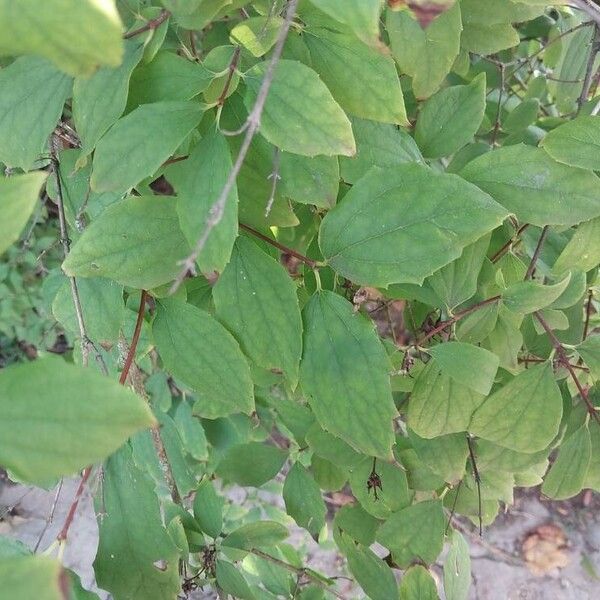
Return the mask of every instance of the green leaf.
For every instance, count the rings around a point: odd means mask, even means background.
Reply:
[[[363,457],[354,450],[351,446],[341,439],[323,430],[318,423],[314,423],[306,433],[306,440],[312,450],[315,454],[324,458],[341,467],[352,467],[362,460]]]
[[[338,159],[334,157],[323,156],[307,157],[295,154],[282,153],[280,160],[280,185],[282,192],[296,202],[313,205],[324,208],[330,208],[334,206],[337,198],[340,177]]]
[[[351,468],[350,477],[350,484],[353,494],[367,512],[375,517],[383,519],[388,517],[396,511],[410,504],[410,498],[407,480],[405,473],[400,467],[384,461],[378,461],[375,465],[375,470],[381,481],[381,489],[377,489],[377,499],[373,490],[368,489],[367,482],[372,473],[374,465],[372,458],[364,457],[361,462]]]
[[[82,142],[82,147],[84,154],[90,153],[98,141],[122,114],[126,107],[130,78],[134,69],[143,56],[144,45],[135,39],[126,41],[123,62],[117,67],[104,67],[100,69],[90,77],[79,77],[74,80],[72,106],[73,118],[77,132]]]
[[[310,52],[313,67],[318,73],[342,108],[347,112],[357,117],[393,124],[408,125],[401,86],[393,59],[376,49],[371,48],[360,41],[353,35],[338,32],[324,28],[305,30],[304,38]]]
[[[177,194],[177,211],[182,230],[191,248],[195,245],[207,222],[211,209],[224,187],[232,167],[231,157],[227,142],[221,134],[215,131],[210,133],[196,144],[186,160],[172,164],[165,172],[165,176],[174,187]],[[233,245],[238,233],[238,200],[237,189],[234,185],[227,199],[221,221],[211,231],[197,262],[202,273],[222,272],[229,261]]]
[[[458,341],[472,344],[476,344],[484,340],[494,329],[497,322],[499,307],[498,303],[494,303],[483,307],[460,320],[456,328],[456,337]]]
[[[460,174],[466,179],[490,194],[507,209],[515,214],[520,221],[540,226],[547,225],[573,225],[600,215],[600,189],[598,177],[591,172],[564,165],[555,161],[541,149],[520,144],[512,146],[504,147],[478,157],[466,165]]]
[[[445,434],[455,433],[467,430],[473,413],[481,404],[484,397],[444,373],[435,360],[431,360],[418,376],[409,400],[407,417],[409,427],[422,438],[430,439]]]
[[[524,131],[529,126],[536,121],[540,106],[540,101],[536,98],[529,98],[517,105],[508,115],[502,123],[502,129],[510,133],[518,133]]]
[[[428,564],[434,562],[442,550],[444,537],[445,519],[441,502],[437,500],[428,500],[430,501],[419,502],[392,514],[380,527],[377,533],[376,540],[391,551],[394,559],[400,567],[405,568],[414,560],[419,559]]]
[[[100,461],[114,451],[132,434],[155,423],[151,411],[142,399],[117,383],[93,371],[69,364],[57,358],[46,358],[4,369],[0,377],[0,463],[21,478],[32,483],[43,483],[53,478],[72,474],[90,464]]]
[[[409,11],[387,11],[386,24],[390,40],[392,53],[401,70],[412,77],[412,87],[417,98],[425,98],[436,92],[451,69],[460,47],[460,36],[462,28],[459,2],[455,2],[454,6],[437,17],[424,30]]]
[[[133,109],[142,104],[147,104],[164,101],[185,100],[190,100],[205,90],[209,85],[212,79],[212,75],[208,69],[200,63],[194,62],[168,51],[160,51],[151,62],[137,66],[132,75],[127,103],[128,109]]]
[[[265,520],[242,525],[224,538],[222,542],[223,546],[249,551],[255,548],[275,545],[287,538],[289,534],[286,527],[277,522]]]
[[[450,308],[454,308],[472,297],[477,290],[477,282],[489,244],[489,236],[485,235],[475,242],[465,247],[460,257],[450,263],[435,273],[427,279],[427,283],[441,300]]]
[[[461,534],[457,531],[453,530],[451,535],[450,544],[450,548],[445,560],[443,572],[444,589],[447,600],[467,600],[471,583],[471,562],[469,545]]]
[[[197,489],[193,504],[194,516],[201,530],[213,538],[217,538],[220,534],[222,530],[223,521],[222,512],[224,500],[217,494],[210,479],[204,479]]]
[[[443,373],[454,379],[457,383],[461,383],[483,395],[489,394],[499,365],[499,360],[496,355],[480,347],[460,342],[447,342],[435,346],[429,349],[428,353],[433,357]]]
[[[279,32],[283,23],[283,19],[273,15],[266,16],[252,17],[244,20],[237,24],[230,32],[230,38],[233,43],[241,45],[255,57],[260,57],[267,53],[276,42]]]
[[[180,270],[179,262],[188,254],[189,249],[180,228],[174,199],[168,197],[148,196],[144,197],[129,197],[105,209],[100,216],[89,225],[75,244],[62,266],[67,275],[82,277],[107,277],[125,285],[145,290],[170,282]]]
[[[359,38],[366,43],[371,44],[376,44],[379,39],[379,18],[382,6],[382,0],[344,0],[343,7],[341,7],[339,0],[310,0],[312,4],[316,6],[322,11],[332,18],[345,25]]]
[[[118,341],[122,322],[125,316],[125,308],[123,300],[123,288],[113,281],[102,278],[82,278],[77,281],[77,286],[80,299],[83,318],[88,336],[94,343],[109,347]],[[66,329],[79,336],[79,327],[72,296],[71,286],[70,282],[65,280],[58,292],[52,304],[52,312],[57,321]]]
[[[284,267],[264,252],[254,242],[241,236],[236,242],[230,261],[212,290],[218,318],[236,337],[245,353],[258,365],[267,369],[280,369],[293,388],[297,385],[302,343],[302,323],[295,286]]]
[[[552,269],[553,273],[559,275],[566,271],[573,269],[578,269],[582,271],[588,271],[596,267],[600,262],[600,218],[597,218],[581,223],[577,228],[572,237],[566,245],[557,259]]]
[[[600,488],[600,427],[593,425],[591,429],[589,430],[591,443],[591,458],[583,486],[583,488],[589,488],[599,492]]]
[[[359,452],[390,459],[393,440],[392,420],[396,412],[393,404],[389,380],[389,362],[372,324],[361,315],[354,312],[351,303],[328,290],[314,295],[305,308],[303,314],[305,327],[304,348],[300,371],[301,386],[320,424],[329,432],[340,437]]]
[[[408,433],[411,444],[419,459],[425,463],[428,468],[448,482],[457,483],[463,476],[465,472],[465,466],[468,454],[468,448],[465,436],[460,433],[439,436],[432,439],[425,439],[418,436],[409,429]]]
[[[600,335],[592,335],[586,339],[576,347],[577,351],[590,370],[592,378],[596,380],[600,380]]]
[[[14,175],[10,177],[0,177],[0,208],[2,212],[2,217],[0,221],[0,255],[6,251],[19,237],[21,232],[27,223],[33,211],[39,196],[40,189],[46,179],[46,175],[43,171],[19,175]]]
[[[553,285],[542,285],[534,281],[522,281],[511,285],[502,293],[502,301],[507,308],[516,313],[525,314],[531,313],[547,307],[560,297],[567,287],[571,278],[570,272],[559,282]]]
[[[486,95],[486,75],[482,73],[473,79],[470,84],[451,86],[438,92],[424,103],[419,114],[415,131],[415,139],[424,156],[428,158],[437,158],[450,155],[464,146],[471,140],[479,128],[484,115]]]
[[[299,526],[307,530],[316,541],[320,532],[325,525],[325,519],[327,511],[319,486],[307,470],[297,461],[287,474],[283,488],[283,497],[287,512]]]
[[[400,600],[439,600],[435,582],[426,568],[420,565],[415,565],[408,569],[402,577],[399,588]]]
[[[22,57],[0,70],[0,87],[3,91],[0,100],[0,161],[11,167],[17,167],[27,171],[31,169],[39,155],[43,152],[49,137],[61,116],[64,104],[71,91],[71,79],[56,69],[46,60],[34,57]],[[0,12],[3,6],[10,0],[6,0],[0,4]]]
[[[558,455],[544,478],[544,482],[542,486],[542,492],[545,496],[557,500],[562,500],[570,498],[578,494],[582,489],[585,482],[592,455],[592,449],[590,432],[586,423],[563,441],[560,446]],[[595,428],[598,424],[592,424]]]
[[[270,142],[284,151],[310,156],[339,154],[351,156],[355,153],[355,144],[349,120],[314,70],[296,61],[280,60],[277,66],[261,118],[260,132]],[[251,68],[246,74],[247,93],[244,99],[249,112],[255,104],[260,86],[266,70],[266,63],[262,62]]]
[[[501,367],[515,373],[519,368],[517,356],[523,344],[523,337],[520,330],[523,316],[513,313],[503,306],[499,306],[497,317],[493,329],[483,341],[484,346],[499,356]]]
[[[422,283],[425,277],[459,257],[464,247],[472,243],[499,225],[507,213],[486,194],[464,182],[459,176],[437,173],[419,164],[404,164],[391,169],[372,169],[347,193],[343,202],[330,211],[323,221],[319,233],[319,245],[329,265],[344,276],[361,285],[386,286],[391,283]]]
[[[352,157],[339,157],[342,179],[348,183],[355,183],[367,173],[374,166],[385,168],[408,162],[424,162],[418,147],[413,139],[406,131],[390,124],[378,123],[374,121],[353,118],[352,123],[357,149],[356,155]]]
[[[176,101],[165,101],[141,106],[117,121],[105,135],[98,142],[94,156],[91,186],[95,192],[107,191],[124,192],[133,187],[143,179],[153,174],[171,155],[190,132],[199,124],[204,108],[196,102]],[[148,135],[159,125],[161,135]]]
[[[348,562],[348,567],[350,572],[371,600],[389,600],[397,597],[397,586],[394,574],[388,565],[371,550],[367,547],[355,543],[348,537],[342,534],[342,542],[340,548],[345,555]]]
[[[276,476],[281,469],[287,458],[287,453],[275,447],[257,442],[251,442],[243,444],[238,444],[230,447],[224,454],[216,469],[217,474],[226,481],[230,481],[243,486],[259,487]]]
[[[470,432],[485,439],[519,452],[532,453],[542,450],[550,444],[558,432],[562,413],[562,400],[560,391],[554,379],[552,366],[549,362],[526,369],[489,397],[474,414],[469,428]]]
[[[135,466],[129,446],[125,446],[109,458],[105,465],[103,481],[103,509],[105,513],[99,525],[99,547],[94,563],[94,569],[98,585],[109,592],[116,598],[142,598],[150,600],[168,600],[174,597],[179,590],[178,551],[162,523],[160,505],[154,490],[154,483],[147,474]]]
[[[600,170],[600,160],[598,156],[600,149],[600,117],[584,115],[567,122],[548,133],[540,144],[555,160],[576,167],[593,170]]]
[[[11,25],[3,28],[0,38],[0,55],[35,54],[50,59],[61,69],[72,75],[91,75],[98,66],[105,65],[115,67],[121,63],[123,51],[122,26],[118,12],[112,0],[99,2],[95,0],[48,0],[41,4],[36,0],[19,0],[18,4],[12,0],[0,0],[0,22]]]
[[[245,579],[238,569],[231,563],[224,560],[220,559],[216,561],[215,572],[218,586],[224,591],[226,595],[231,594],[232,598],[237,598],[245,600],[254,600],[255,597]]]
[[[341,531],[349,536],[357,542],[367,547],[374,543],[376,531],[379,526],[379,521],[366,512],[359,504],[346,504],[339,509],[335,514],[332,526],[335,538],[337,532]]]
[[[193,410],[195,414],[212,419],[242,412],[249,415],[254,409],[253,388],[248,364],[233,336],[217,321],[208,313],[189,304],[174,300],[162,300],[157,303],[156,316],[153,325],[154,340],[165,367],[169,371],[198,394]]]
[[[9,598],[16,600],[25,600],[33,598],[37,600],[64,600],[65,594],[70,592],[64,589],[66,583],[62,566],[58,560],[45,556],[21,556],[0,559],[0,581],[2,581],[2,592]]]

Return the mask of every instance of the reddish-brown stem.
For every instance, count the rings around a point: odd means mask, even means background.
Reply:
[[[589,414],[600,426],[600,418],[592,402],[590,401],[587,390],[582,386],[576,373],[567,356],[563,346],[545,320],[539,312],[535,312],[534,314],[538,321],[542,326],[547,334],[552,345],[556,352],[560,364],[566,368],[570,375],[581,397],[585,403]]]
[[[501,295],[497,295],[481,301],[469,307],[458,312],[451,318],[438,324],[435,328],[428,332],[417,344],[419,346],[464,317],[490,304],[497,302],[501,299]]]
[[[146,290],[142,290],[138,312],[134,331],[128,353],[126,357],[121,375],[119,379],[119,384],[124,385],[127,379],[131,365],[135,356],[136,350],[140,335],[145,311],[145,307],[147,298],[147,294]]]
[[[592,312],[592,308],[593,293],[591,289],[588,292],[588,296],[586,304],[586,310],[583,334],[583,341],[587,338],[589,332],[590,320]]]
[[[548,234],[549,228],[548,224],[543,228],[528,268],[525,275],[524,279],[527,280],[532,277],[535,270],[536,264],[542,249],[543,245]]]
[[[68,512],[63,526],[56,539],[61,542],[67,539],[69,529],[74,519],[78,506],[80,500],[92,470],[91,466],[87,466],[84,470],[73,501]]]
[[[287,254],[293,256],[308,266],[313,269],[318,266],[316,261],[307,257],[284,245],[272,239],[260,232],[245,224],[240,222],[239,224],[240,228],[250,233],[256,237],[266,242]]]
[[[522,357],[518,358],[518,362],[527,364],[530,363],[543,363],[547,362],[547,359],[540,358],[536,357],[529,357],[525,356],[527,357]],[[571,364],[571,367],[587,372],[590,370],[586,367],[581,365],[575,365]]]
[[[145,32],[156,29],[164,22],[169,18],[171,13],[167,10],[163,9],[159,15],[155,18],[148,21],[142,26],[123,35],[123,39],[129,39],[138,35]]]
[[[523,231],[528,228],[529,224],[525,223],[516,231],[515,235],[508,240],[490,259],[492,263],[496,263],[502,256],[508,252],[510,248],[514,245]]]
[[[129,349],[119,381],[120,385],[124,385],[127,379],[135,354],[141,331],[145,311],[145,307],[147,296],[147,292],[142,290],[137,318],[134,331]],[[87,482],[91,474],[92,467],[88,466],[84,470],[74,498],[68,512],[62,528],[57,537],[57,541],[61,542],[67,539],[68,533],[75,516],[79,503]]]
[[[224,102],[227,97],[228,91],[240,58],[241,48],[240,46],[236,46],[229,65],[228,69],[228,73],[223,90],[220,96],[217,101],[217,106],[219,107],[223,106]]]

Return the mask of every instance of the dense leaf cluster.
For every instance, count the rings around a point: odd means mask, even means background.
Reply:
[[[117,600],[169,600],[198,588],[214,589],[224,598],[256,599],[346,597],[336,581],[309,569],[304,545],[286,542],[293,522],[317,542],[338,548],[356,585],[372,600],[438,598],[438,580],[448,600],[466,600],[471,580],[468,546],[459,530],[489,525],[517,488],[539,486],[548,498],[567,499],[587,488],[600,490],[600,337],[597,333],[600,247],[600,96],[596,96],[599,10],[582,1],[585,11],[544,0],[389,0],[0,0],[0,113],[0,337],[2,362],[15,362],[0,372],[0,463],[14,480],[49,488],[62,477],[81,473],[80,489],[57,540],[42,540],[41,550],[68,543],[73,515],[85,486],[97,493],[100,539],[94,566],[97,583]],[[0,537],[0,593],[12,598],[92,598],[75,576],[54,560]],[[230,484],[244,488],[247,502],[234,502]],[[445,548],[442,578],[430,575]],[[265,490],[282,498],[279,508],[264,500]],[[64,337],[53,347],[52,328]]]

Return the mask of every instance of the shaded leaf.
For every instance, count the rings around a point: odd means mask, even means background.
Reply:
[[[287,457],[287,453],[275,447],[258,442],[251,442],[243,444],[237,444],[229,448],[224,454],[216,469],[217,474],[224,480],[233,482],[243,486],[259,487],[276,476],[282,467]]]
[[[287,474],[283,488],[283,497],[288,515],[292,517],[299,526],[307,530],[316,540],[321,530],[325,525],[325,520],[327,509],[321,495],[321,491],[317,483],[301,463],[296,462]]]

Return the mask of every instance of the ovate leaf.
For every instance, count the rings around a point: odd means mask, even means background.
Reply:
[[[318,539],[319,533],[324,526],[327,510],[318,484],[302,464],[296,461],[287,474],[283,488],[283,497],[287,512],[299,526],[307,530],[314,539]]]
[[[98,142],[94,156],[91,184],[92,189],[98,192],[105,191],[125,192],[156,171],[164,161],[168,159],[194,127],[199,124],[204,108],[196,102],[171,101],[142,105],[118,121]]]
[[[34,208],[39,195],[40,189],[46,178],[46,174],[42,172],[35,172],[21,175],[14,175],[10,177],[0,177],[0,209],[2,216],[0,220],[0,254],[4,253],[18,238],[29,219]]]
[[[542,487],[542,493],[546,496],[558,500],[568,499],[579,493],[583,487],[587,474],[592,454],[592,449],[590,433],[587,423],[563,441],[559,449],[558,456],[546,475]],[[592,427],[597,427],[597,423],[592,423]]]
[[[35,57],[22,57],[0,70],[0,88],[2,92],[0,99],[0,161],[11,167],[17,167],[27,170],[31,169],[36,159],[43,151],[50,135],[60,118],[64,103],[70,93],[71,79],[56,69],[46,60]],[[12,4],[9,0],[4,0],[0,5],[0,12],[7,3]]]
[[[450,70],[460,49],[460,36],[462,28],[459,2],[455,2],[453,7],[437,17],[426,28],[422,27],[409,11],[394,11],[388,10],[386,20],[393,55],[402,71],[412,77],[412,87],[417,98],[426,98],[436,91]]]
[[[477,346],[460,342],[446,342],[433,347],[428,351],[434,358],[443,373],[453,378],[456,382],[461,383],[483,395],[489,394],[499,365],[499,360],[497,356],[489,351]]]
[[[593,170],[600,170],[600,117],[583,115],[565,123],[548,133],[540,144],[555,160],[576,167]]]
[[[229,265],[225,268],[213,290],[213,295],[218,317],[236,337],[245,353],[257,364],[268,369],[281,369],[293,388],[297,383],[302,344],[302,325],[295,286],[283,266],[273,259],[247,238],[241,237],[236,242]]]
[[[352,304],[328,290],[313,295],[303,312],[305,330],[304,349],[300,372],[301,385],[318,420],[325,429],[344,440],[359,452],[384,458],[390,458],[393,439],[392,419],[395,414],[390,388],[388,359],[372,325],[362,315],[354,313]]]
[[[486,80],[484,74],[479,74],[470,84],[452,86],[439,91],[425,102],[419,114],[415,131],[415,139],[424,156],[428,158],[437,158],[450,155],[468,143],[478,130],[484,115],[485,105]]]
[[[381,525],[377,533],[376,540],[391,551],[395,561],[402,567],[406,567],[413,561],[419,559],[427,563],[433,563],[441,551],[443,546],[445,519],[441,501],[431,500],[416,503],[393,514]]]
[[[132,434],[155,423],[151,411],[142,399],[117,383],[91,370],[69,364],[57,358],[46,358],[4,369],[0,376],[0,463],[21,478],[32,483],[43,483],[53,478],[72,474],[88,465],[103,459],[115,450]]]
[[[87,154],[93,150],[98,140],[122,114],[126,106],[130,78],[133,70],[142,57],[144,48],[143,44],[134,39],[126,42],[125,47],[125,53],[122,63],[117,67],[104,67],[100,69],[91,77],[76,77],[73,87],[73,98],[72,107],[75,126],[82,143],[83,152]]]
[[[346,34],[323,28],[310,29],[305,32],[305,40],[310,52],[313,66],[343,109],[354,116],[382,122],[404,125],[408,124],[400,82],[393,59],[377,50],[369,47],[350,34]]]
[[[63,570],[61,563],[57,560],[46,556],[21,556],[0,559],[0,581],[2,581],[2,593],[13,600],[26,600],[30,598],[36,598],[36,600],[65,600],[65,586],[69,587],[67,574]]]
[[[260,57],[267,53],[276,42],[279,32],[284,20],[273,15],[266,16],[252,17],[244,20],[237,24],[230,32],[230,38],[232,42],[241,45],[255,57]]]
[[[570,269],[579,269],[582,271],[587,271],[596,267],[600,262],[600,218],[597,218],[581,223],[557,259],[552,269],[554,273],[558,275]]]
[[[166,369],[197,393],[198,397],[194,406],[194,413],[207,418],[213,419],[241,412],[249,414],[254,409],[253,388],[248,364],[237,343],[233,337],[222,325],[206,312],[189,304],[171,300],[158,302],[156,316],[153,326],[153,336],[159,352]]]
[[[600,380],[600,335],[592,335],[577,346],[577,351],[585,363],[589,367],[592,377],[596,380]]]
[[[485,439],[519,452],[532,453],[542,450],[547,447],[557,434],[562,414],[562,399],[558,386],[555,382],[551,363],[546,363],[526,369],[489,397],[475,413],[469,428],[470,432]]]
[[[562,281],[552,285],[542,285],[534,281],[522,281],[511,285],[502,294],[503,303],[507,308],[516,313],[527,314],[539,310],[548,306],[560,297],[567,287],[571,279],[571,275],[567,274]]]
[[[351,157],[355,152],[355,144],[349,120],[315,71],[297,61],[281,60],[278,64],[262,114],[260,132],[270,142],[282,150],[308,156],[341,154]],[[245,98],[246,107],[250,112],[255,104],[267,63],[262,62],[251,68],[246,75],[247,92]]]
[[[263,546],[272,546],[277,544],[287,538],[289,534],[286,528],[279,523],[272,521],[260,521],[243,525],[235,530],[224,538],[222,543],[225,546],[242,550],[249,550]]]
[[[488,193],[507,209],[515,214],[520,221],[540,226],[548,224],[555,225],[573,225],[600,215],[600,189],[598,177],[592,173],[556,162],[541,149],[519,144],[505,147],[478,157],[466,165],[461,175]]]
[[[166,170],[165,175],[177,193],[177,212],[182,230],[190,246],[194,246],[204,229],[212,207],[217,200],[226,182],[232,165],[230,152],[227,143],[222,135],[216,131],[210,133],[196,144],[186,161],[176,162]],[[222,272],[229,261],[233,245],[238,232],[238,200],[237,189],[234,185],[226,201],[221,221],[211,230],[197,262],[202,273]]]
[[[143,289],[153,288],[171,281],[181,269],[179,263],[189,252],[189,248],[180,228],[174,199],[161,196],[131,197],[110,206],[86,228],[62,265],[66,275],[86,277],[107,277],[126,285]]]
[[[216,563],[215,573],[218,586],[226,595],[230,595],[241,600],[254,600],[255,597],[241,572],[231,563],[225,560],[219,559]]]
[[[257,442],[250,442],[243,444],[236,444],[228,449],[219,463],[216,470],[218,475],[225,480],[244,486],[258,487],[275,477],[282,467],[287,457],[287,453],[273,446]]]
[[[344,276],[361,285],[386,286],[391,283],[422,283],[424,278],[459,256],[465,246],[473,242],[500,224],[507,213],[486,194],[454,175],[439,174],[419,164],[403,164],[391,169],[374,169],[368,173],[347,193],[343,202],[330,211],[323,221],[319,232],[319,244],[327,262]]]
[[[149,476],[135,465],[130,447],[126,446],[108,459],[104,468],[103,487],[103,509],[105,513],[99,525],[99,548],[93,565],[98,585],[111,593],[116,598],[144,598],[150,600],[169,600],[179,591],[178,551],[162,523],[160,505],[154,490],[154,483]]]
[[[445,594],[448,600],[467,600],[471,583],[471,562],[469,545],[461,534],[457,531],[453,530],[451,535],[449,552],[444,563],[443,577]]]
[[[123,51],[122,26],[117,9],[113,0],[45,0],[42,4],[36,0],[0,0],[0,22],[11,25],[3,28],[0,34],[0,55],[35,54],[50,59],[62,70],[72,75],[91,75],[96,68],[101,65],[116,67],[121,63]]]
[[[197,489],[193,504],[194,516],[201,530],[216,539],[222,531],[223,519],[222,513],[224,500],[216,492],[210,479],[204,479]]]
[[[408,569],[403,576],[399,586],[400,600],[438,600],[438,596],[435,582],[426,568],[420,565],[415,565]]]

